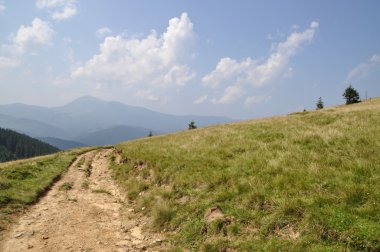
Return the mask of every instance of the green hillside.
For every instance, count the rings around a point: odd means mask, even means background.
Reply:
[[[204,128],[128,142],[117,145],[122,154],[121,163],[115,157],[112,168],[116,179],[126,191],[130,201],[135,202],[135,215],[149,215],[152,219],[151,228],[167,233],[168,239],[179,249],[214,251],[226,251],[230,249],[238,251],[354,251],[380,251],[380,99],[373,99],[359,104],[307,112],[294,113],[287,116],[242,122]]]
[[[0,128],[0,162],[32,157],[49,154],[53,153],[58,151],[58,149],[48,144],[23,134],[18,133],[12,130]]]

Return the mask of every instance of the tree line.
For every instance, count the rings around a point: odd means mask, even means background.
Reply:
[[[0,128],[0,162],[10,161],[13,160],[32,157],[54,153],[58,151],[58,149],[48,144],[23,134],[21,134],[12,130]]]

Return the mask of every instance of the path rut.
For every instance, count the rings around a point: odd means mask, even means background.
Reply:
[[[104,149],[89,152],[82,155],[72,165],[60,181],[55,184],[51,190],[18,221],[8,232],[4,240],[0,242],[0,251],[120,251],[159,251],[162,239],[159,234],[147,234],[142,231],[142,225],[141,221],[128,218],[127,203],[122,202],[124,198],[111,177],[108,167],[108,158],[112,153],[113,149]],[[81,159],[85,159],[85,163],[81,165]]]

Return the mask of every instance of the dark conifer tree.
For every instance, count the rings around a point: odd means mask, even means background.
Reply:
[[[27,158],[42,155],[50,154],[58,151],[58,149],[48,144],[23,134],[18,133],[14,131],[8,129],[4,129],[0,128],[0,162],[8,161],[23,158]]]
[[[324,108],[324,104],[321,97],[320,96],[316,104],[316,108],[317,110],[322,109]]]
[[[349,86],[345,91],[343,94],[344,99],[346,100],[346,104],[350,104],[362,102],[360,101],[360,97],[358,91],[351,86],[353,85],[349,85]]]

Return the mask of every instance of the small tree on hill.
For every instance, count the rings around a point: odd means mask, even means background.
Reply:
[[[324,105],[321,97],[320,96],[316,104],[316,108],[317,110],[325,108],[324,107]]]
[[[188,129],[190,130],[195,129],[198,127],[194,124],[196,123],[192,120],[188,125]]]
[[[149,131],[148,137],[152,137],[153,135],[152,131]]]
[[[354,89],[350,84],[348,88],[346,88],[346,89],[344,93],[343,92],[343,96],[345,99],[347,104],[359,103],[360,101],[360,97],[358,91]]]

